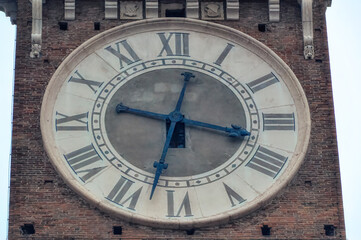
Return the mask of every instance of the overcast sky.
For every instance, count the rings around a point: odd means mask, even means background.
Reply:
[[[356,240],[360,239],[359,228],[361,212],[361,155],[357,152],[361,147],[361,126],[360,122],[361,116],[361,79],[358,70],[361,69],[361,34],[359,25],[361,22],[361,0],[333,0],[332,7],[327,10],[328,35],[331,60],[331,67],[336,116],[337,129],[343,193],[344,207],[346,221],[347,239],[352,240]],[[0,109],[1,113],[0,124],[0,131],[1,135],[0,146],[0,239],[6,239],[7,232],[8,204],[9,161],[11,136],[11,113],[12,105],[14,49],[15,27],[10,24],[10,19],[6,17],[4,13],[0,11],[0,71],[1,75],[0,84]]]

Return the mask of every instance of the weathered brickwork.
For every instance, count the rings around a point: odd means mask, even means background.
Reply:
[[[14,113],[11,176],[9,239],[137,239],[161,238],[170,239],[266,239],[345,239],[345,233],[333,104],[325,17],[326,3],[322,0],[314,0],[314,28],[315,60],[305,60],[303,54],[303,41],[300,5],[294,0],[281,0],[281,21],[277,23],[268,23],[268,0],[240,0],[240,21],[216,21],[246,33],[262,42],[278,54],[292,69],[301,83],[307,96],[311,112],[312,124],[311,140],[305,161],[298,174],[289,185],[265,207],[228,225],[194,230],[194,235],[187,235],[187,231],[156,229],[124,222],[105,213],[88,204],[67,186],[52,166],[44,150],[40,130],[40,111],[42,98],[49,80],[57,68],[69,53],[86,40],[100,32],[122,24],[121,20],[104,20],[104,0],[76,1],[76,21],[68,21],[68,31],[61,31],[57,22],[64,21],[64,0],[49,0],[43,6],[43,35],[42,56],[38,59],[31,59],[29,55],[31,48],[31,4],[29,0],[18,0],[16,67],[14,98]],[[35,229],[35,235],[21,235],[20,226],[31,223]],[[336,226],[335,236],[325,236],[324,224]],[[271,236],[262,236],[261,228],[264,224],[271,227]],[[122,226],[122,235],[113,235],[113,226]],[[257,28],[260,23],[266,24],[266,32],[260,32]],[[94,22],[100,22],[100,31],[94,30]]]

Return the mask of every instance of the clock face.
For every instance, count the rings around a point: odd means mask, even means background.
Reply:
[[[269,49],[249,36],[224,26],[192,20],[156,19],[127,24],[102,33],[86,42],[73,52],[62,64],[51,79],[43,101],[41,116],[41,127],[45,147],[54,166],[70,187],[91,203],[106,211],[132,222],[167,228],[181,228],[198,227],[223,223],[246,214],[260,207],[277,194],[295,175],[304,157],[310,133],[310,120],[307,102],[301,87],[291,70]]]

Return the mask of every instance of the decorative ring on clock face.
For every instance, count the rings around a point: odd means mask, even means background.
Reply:
[[[288,66],[267,47],[250,37],[231,28],[203,21],[183,19],[156,19],[130,23],[104,32],[85,42],[67,57],[52,77],[44,97],[41,113],[41,128],[45,147],[54,167],[71,188],[88,201],[101,209],[130,222],[166,228],[186,228],[208,226],[227,222],[255,210],[273,198],[296,174],[306,153],[310,132],[310,119],[307,101],[300,84]]]

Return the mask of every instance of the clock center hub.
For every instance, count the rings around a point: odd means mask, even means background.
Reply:
[[[182,112],[176,111],[174,111],[170,113],[169,116],[169,120],[173,122],[178,122],[182,121],[184,117],[181,113]]]

